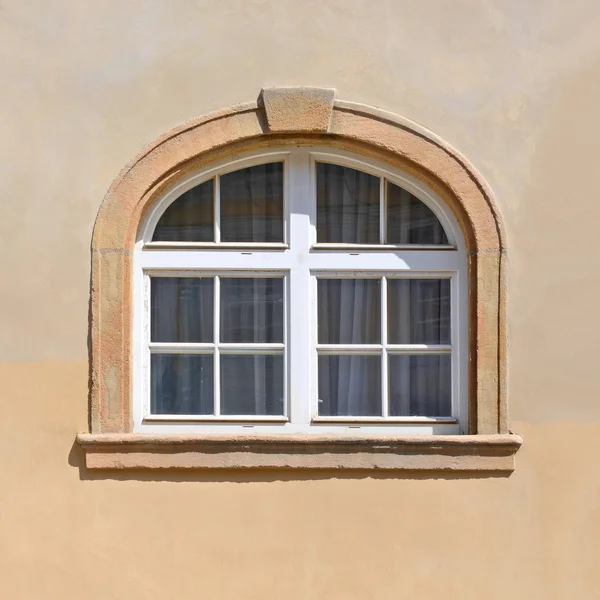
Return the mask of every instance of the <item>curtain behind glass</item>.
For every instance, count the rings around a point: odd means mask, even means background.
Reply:
[[[284,281],[283,277],[271,278],[237,278],[221,277],[220,282],[220,339],[222,343],[257,344],[284,343]],[[251,353],[239,354],[222,352],[220,357],[221,375],[221,414],[226,415],[284,415],[284,371],[283,354],[259,354]]]
[[[226,343],[283,343],[284,307],[283,278],[228,278],[222,277],[220,281],[220,341]]]
[[[157,241],[206,242],[214,242],[214,180],[211,179],[187,191],[174,201],[165,211],[159,220],[154,232],[152,240]]]
[[[387,209],[387,243],[394,244],[448,244],[448,239],[441,224],[431,209],[411,193],[387,181],[386,205]]]
[[[151,354],[151,414],[207,415],[213,414],[214,397],[213,386],[214,371],[212,355],[166,354]]]
[[[450,344],[450,279],[396,279],[390,278],[387,283],[388,293],[388,343],[393,344],[415,344],[440,345]],[[389,412],[391,416],[451,416],[451,355],[424,355],[389,355]]]
[[[320,278],[317,283],[318,299],[318,344],[380,344],[381,334],[381,279],[330,279]],[[355,355],[320,355],[318,363],[319,398],[319,415],[324,416],[369,416],[381,414],[381,356],[358,355],[358,349]]]
[[[222,353],[220,358],[221,366],[221,415],[284,415],[284,364],[282,355],[246,354],[226,354]]]
[[[451,355],[423,355],[393,355],[389,357],[389,393],[390,401],[389,412],[390,416],[424,416],[428,417],[451,416]]]
[[[283,242],[283,163],[279,162],[253,166],[220,176],[221,230],[221,241],[226,242]]]
[[[208,343],[213,342],[213,322],[214,282],[212,277],[151,277],[151,341],[169,343]]]
[[[317,242],[328,243],[378,244],[380,240],[379,212],[380,208],[379,190],[380,182],[379,178],[357,170],[328,163],[317,163]]]

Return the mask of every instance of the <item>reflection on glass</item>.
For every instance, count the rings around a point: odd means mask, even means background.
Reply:
[[[387,181],[387,243],[394,244],[436,244],[447,245],[449,242],[442,226],[432,210],[424,203],[409,192]]]
[[[160,354],[152,354],[151,359],[151,413],[159,415],[206,415],[213,414],[213,355]]]
[[[154,232],[152,241],[210,242],[214,241],[214,180],[211,179],[187,191],[174,201],[165,211],[159,220]]]
[[[213,278],[183,277],[151,277],[151,342],[176,342],[197,343],[213,341],[213,308],[214,298],[213,294],[214,286]]]
[[[254,166],[220,176],[221,232],[221,241],[226,242],[283,242],[283,162]]]
[[[380,178],[354,169],[326,163],[317,163],[317,242],[326,243],[376,244],[380,243],[379,224],[380,205],[379,194]]]
[[[318,343],[323,344],[365,344],[380,343],[380,332],[381,328],[380,319],[381,310],[380,305],[381,284],[379,279],[318,279]]]
[[[283,343],[284,306],[283,293],[283,278],[221,278],[220,340],[224,343]]]
[[[319,416],[381,416],[381,356],[347,355],[319,355],[318,360],[318,393],[319,397],[318,410]]]
[[[392,344],[450,344],[450,279],[388,279],[388,342]]]
[[[417,416],[436,417],[451,416],[451,355],[391,355],[389,359],[389,412],[391,416]]]
[[[283,355],[239,355],[221,354],[220,360],[221,370],[221,415],[284,415],[284,370]]]

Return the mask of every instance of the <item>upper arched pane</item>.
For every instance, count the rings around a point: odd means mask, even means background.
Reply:
[[[441,224],[431,209],[413,194],[382,178],[351,168],[329,163],[317,163],[317,239],[318,243],[347,244],[397,244],[448,245],[448,239]]]
[[[396,244],[449,245],[447,236],[439,220],[430,208],[415,196],[406,190],[388,181],[386,185],[386,229],[387,243]]]
[[[183,194],[169,206],[159,220],[154,232],[153,241],[204,242],[231,242],[235,243],[254,242],[283,242],[283,163],[275,162],[250,167],[227,173],[196,186]]]
[[[153,241],[214,242],[214,180],[211,179],[187,191],[174,201],[165,211],[161,217],[154,231]]]
[[[316,162],[316,198],[306,198],[306,213],[310,212],[310,202],[316,203],[316,223],[317,243],[372,245],[448,245],[449,241],[442,225],[432,210],[415,195],[382,177],[349,167],[327,162]],[[152,241],[165,242],[284,243],[284,221],[283,162],[272,162],[245,168],[219,175],[192,188],[171,203],[160,218],[154,232]],[[308,180],[309,174],[307,170],[295,175]]]

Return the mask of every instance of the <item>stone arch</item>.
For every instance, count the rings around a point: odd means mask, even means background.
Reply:
[[[364,105],[336,100],[334,90],[313,88],[264,88],[257,101],[223,110],[189,122],[163,135],[134,158],[115,179],[101,205],[94,229],[92,243],[91,310],[91,361],[90,420],[92,433],[127,433],[132,431],[131,404],[132,256],[139,226],[148,209],[162,192],[190,172],[237,151],[306,140],[355,150],[411,172],[432,187],[450,206],[463,230],[468,252],[470,333],[469,362],[469,431],[473,434],[494,434],[508,432],[505,383],[506,375],[505,286],[506,248],[505,234],[491,191],[469,162],[442,140],[421,126],[392,114]]]

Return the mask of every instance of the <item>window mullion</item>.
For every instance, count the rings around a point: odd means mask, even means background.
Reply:
[[[386,182],[383,176],[380,180],[380,191],[379,206],[380,210],[379,219],[380,232],[379,234],[380,244],[384,244],[387,243],[386,228]]]
[[[219,348],[220,338],[220,276],[214,276],[214,322],[213,326],[214,346],[214,353],[213,357],[214,369],[213,384],[214,388],[214,415],[219,417],[220,413],[220,352]]]
[[[220,176],[216,174],[215,178],[214,191],[214,239],[215,243],[219,243],[221,240],[221,213],[220,190]]]
[[[388,327],[387,308],[387,279],[385,276],[381,278],[381,342],[382,346],[381,363],[381,368],[382,414],[383,418],[387,417],[389,412],[388,373],[387,342],[387,331]]]
[[[312,328],[316,325],[312,323],[310,285],[310,272],[303,262],[311,247],[311,234],[315,219],[311,219],[312,209],[307,211],[307,206],[317,201],[312,197],[310,183],[310,159],[308,151],[301,149],[295,149],[290,153],[288,185],[287,189],[290,230],[289,271],[289,288],[286,319],[288,324],[286,347],[288,352],[288,404],[290,421],[295,424],[310,424],[312,399],[311,384],[313,377],[311,370],[311,350],[310,343]]]

